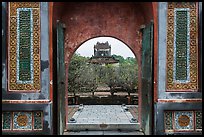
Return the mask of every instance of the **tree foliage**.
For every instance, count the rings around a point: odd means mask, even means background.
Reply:
[[[107,85],[111,89],[110,91],[112,95],[119,90],[126,92],[129,94],[132,92],[136,92],[138,88],[138,66],[135,58],[131,57],[129,57],[125,59],[121,56],[119,55],[113,55],[114,58],[119,60],[119,64],[108,64],[104,65],[90,64],[88,62],[89,57],[83,57],[78,54],[74,54],[72,58],[69,66],[68,79],[68,91],[71,92],[75,93],[86,92],[90,92],[94,93],[97,89],[98,85],[102,83]]]
[[[83,57],[78,54],[74,54],[71,60],[68,73],[68,91],[71,92],[75,93],[84,92],[94,92],[96,89],[97,88],[96,73],[92,64],[87,64],[87,62],[89,58]]]

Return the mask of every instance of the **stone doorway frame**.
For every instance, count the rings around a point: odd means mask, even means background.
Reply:
[[[150,5],[150,7],[153,9],[146,13],[146,17],[148,14],[149,13],[151,13],[154,25],[154,34],[153,39],[154,37],[153,43],[154,41],[153,47],[154,51],[153,52],[153,60],[154,64],[153,73],[153,95],[152,104],[154,104],[154,102],[157,102],[157,69],[158,71],[157,65],[157,61],[158,51],[157,53],[158,45],[158,12],[158,3],[156,2],[150,2],[149,5],[144,3],[139,3],[141,4],[148,9]],[[53,34],[54,34],[54,29],[53,29],[55,17],[53,16],[57,13],[53,12],[56,7],[56,2],[50,2],[49,5],[49,18],[50,22],[49,27],[50,32],[49,36],[50,40],[50,60],[53,60],[53,50],[55,45],[53,41],[55,41]],[[53,99],[55,97],[53,89],[53,87],[51,87],[50,90],[50,95]],[[66,72],[68,72],[68,68],[69,62],[65,58]],[[54,69],[51,66],[50,73],[50,77],[54,77],[52,73]],[[141,120],[141,115],[140,117],[141,109],[143,108],[139,107],[140,108],[139,113],[139,123]],[[154,117],[154,108],[152,114],[153,119],[152,122],[152,127],[154,124],[153,125]],[[78,47],[75,47],[71,50],[75,51]],[[143,98],[139,97],[139,102],[143,101],[142,100],[142,99]],[[51,61],[50,65],[52,66],[55,63]],[[137,55],[133,49],[132,51],[135,55],[135,56]],[[84,39],[84,42],[88,40],[89,39]],[[67,114],[67,108],[65,105],[66,112]],[[124,41],[119,38],[116,38],[122,41]],[[153,132],[153,130],[152,130],[150,134],[154,133]],[[141,90],[139,90],[139,96],[141,91]],[[67,123],[67,118],[65,119],[66,123]],[[72,55],[69,57],[71,60]],[[139,87],[141,88],[141,84]],[[110,37],[115,37],[113,36],[112,36]],[[81,46],[81,44],[78,45]],[[128,44],[127,44],[125,45],[130,45]],[[96,35],[95,37],[97,37]],[[62,4],[63,6],[63,3]],[[66,33],[65,34],[66,36]],[[67,91],[66,92],[67,94]],[[67,127],[67,124],[66,125]]]

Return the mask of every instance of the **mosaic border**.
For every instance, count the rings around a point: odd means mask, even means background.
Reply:
[[[42,131],[43,129],[43,123],[44,115],[43,111],[39,110],[40,111],[4,111],[3,110],[2,115],[2,119],[4,115],[3,114],[8,113],[10,113],[10,129],[3,129],[3,118],[2,121],[2,131],[11,131],[9,132],[16,131]],[[41,114],[39,115],[34,115],[36,114]],[[22,115],[24,115],[25,113],[25,116]],[[20,116],[21,114],[21,117],[18,116]]]
[[[196,2],[168,2],[167,17],[167,61],[166,66],[167,70],[166,71],[167,75],[166,84],[166,91],[169,92],[179,91],[183,92],[190,91],[198,91],[198,6]],[[189,63],[187,69],[189,77],[186,81],[179,81],[175,80],[175,50],[174,46],[175,42],[175,28],[174,24],[175,20],[175,10],[179,10],[177,9],[187,10],[189,9],[190,20],[188,21],[190,22],[189,26],[190,26],[189,30],[190,34],[189,49],[190,50],[188,54],[190,56],[186,58],[189,59]],[[188,69],[189,66],[189,71]]]
[[[8,24],[9,22],[8,29],[8,91],[23,92],[39,92],[41,88],[41,69],[40,56],[41,52],[40,47],[41,49],[40,42],[40,2],[9,2],[8,7]],[[31,27],[32,25],[31,30],[32,31],[31,36],[31,54],[30,56],[31,60],[30,67],[31,76],[31,80],[27,81],[23,81],[19,80],[19,75],[18,77],[19,71],[19,41],[19,35],[18,31],[19,27],[19,14],[18,14],[20,10],[28,10],[32,11],[31,14]]]
[[[5,131],[13,129],[12,128],[12,116],[11,112],[2,112],[2,130]],[[5,118],[4,114],[7,113],[8,113],[7,116],[9,115],[10,116],[9,119],[6,119],[11,123],[9,124],[10,128],[6,129],[4,127],[4,116]]]
[[[202,122],[202,111],[200,110],[165,110],[164,113],[164,127],[165,133],[183,132],[202,132],[202,128],[197,128],[197,124],[201,124],[202,126],[202,123],[198,123],[198,122]],[[188,116],[190,118],[188,122],[189,122],[188,125],[184,125],[187,123],[185,123],[186,121],[185,116],[183,117],[184,119],[184,121],[181,121],[179,123],[179,117],[182,115],[184,115]],[[201,116],[201,119],[198,119],[201,121],[197,121],[196,118],[196,113],[199,112]],[[172,128],[169,127],[169,125],[172,125]],[[171,116],[167,115],[165,114],[171,114]],[[179,114],[180,112],[180,116]],[[180,119],[182,120],[182,118]],[[180,124],[182,125],[179,125]]]
[[[165,132],[173,132],[173,121],[167,118],[172,118],[173,120],[173,112],[171,111],[165,111],[164,116],[164,126]]]
[[[202,131],[202,123],[197,123],[200,122],[202,122],[202,111],[195,111],[195,115],[194,118],[195,116],[195,124],[196,122],[195,126],[195,130],[199,132]],[[200,117],[200,121],[198,121],[197,117],[199,116],[197,115],[196,114],[199,114],[197,113],[201,113],[198,115],[200,115],[199,119]],[[197,124],[200,124],[201,125],[201,129],[199,125],[199,128],[198,129]]]

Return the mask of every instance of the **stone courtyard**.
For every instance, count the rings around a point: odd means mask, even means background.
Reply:
[[[79,104],[81,105],[70,105],[68,108],[68,132],[65,132],[65,134],[71,134],[75,135],[86,134],[98,134],[102,135],[109,134],[126,134],[130,135],[130,134],[134,135],[139,134],[144,134],[139,130],[138,115],[138,106],[134,105],[85,105]]]

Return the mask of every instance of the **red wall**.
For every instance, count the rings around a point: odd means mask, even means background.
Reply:
[[[125,3],[115,2],[117,3],[109,2],[101,2],[103,3],[95,2],[85,2],[83,3],[55,3],[53,12],[54,14],[53,20],[57,19],[62,20],[62,22],[66,24],[65,41],[65,48],[66,54],[65,59],[68,61],[77,48],[85,41],[94,37],[103,36],[111,36],[116,38],[122,41],[128,45],[138,58],[138,62],[140,62],[141,50],[141,46],[140,42],[141,38],[139,33],[140,25],[149,23],[149,22],[152,17],[151,3]]]
[[[58,19],[62,21],[66,25],[65,36],[65,52],[66,74],[66,84],[68,81],[68,70],[69,62],[73,54],[82,43],[92,38],[102,36],[108,36],[116,38],[122,41],[129,46],[135,55],[137,59],[138,63],[139,93],[141,93],[141,43],[141,39],[142,39],[141,35],[140,26],[150,23],[150,20],[153,20],[153,12],[152,3],[150,2],[139,3],[135,2],[103,2],[93,2],[71,3],[65,3],[59,2],[53,4],[53,25],[55,30],[56,24],[56,20]]]

